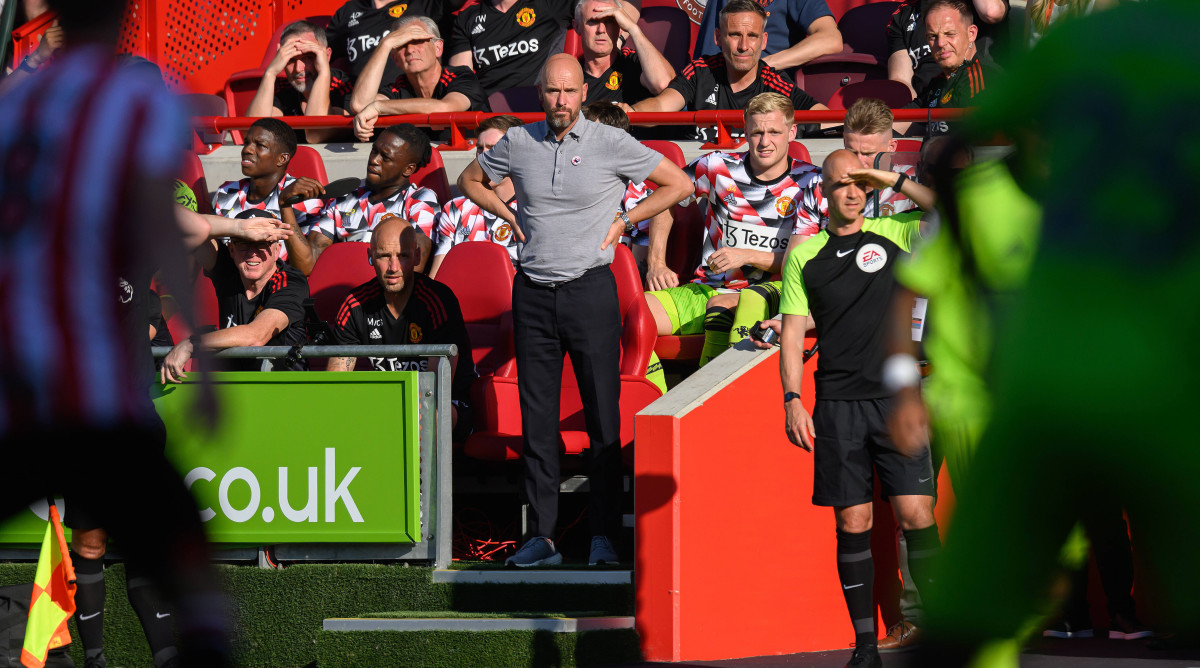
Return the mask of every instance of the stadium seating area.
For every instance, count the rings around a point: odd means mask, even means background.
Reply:
[[[170,2],[150,2],[128,16],[122,38],[122,50],[146,55],[159,64],[169,87],[190,92],[186,98],[196,116],[239,116],[245,113],[287,23],[301,18],[326,26],[342,0],[309,0],[269,3],[271,12],[255,14],[231,2],[219,28],[202,16],[203,9],[183,11]],[[462,450],[470,456],[493,461],[520,457],[520,412],[516,397],[516,373],[513,359],[510,284],[514,272],[503,250],[489,243],[471,243],[454,247],[437,277],[453,288],[463,306],[482,377],[476,385],[477,430]],[[906,87],[886,79],[885,27],[899,3],[862,0],[829,1],[845,41],[841,54],[819,58],[795,71],[796,83],[832,108],[844,108],[861,96],[880,97],[896,108],[910,101]],[[633,414],[660,394],[646,378],[647,362],[652,351],[661,359],[689,363],[698,360],[703,336],[657,336],[642,292],[644,287],[631,254],[622,247],[612,268],[618,279],[625,330],[622,355],[623,444],[633,442]],[[318,315],[329,321],[350,288],[372,277],[363,243],[337,243],[322,254],[309,280]],[[698,27],[676,0],[643,0],[640,26],[676,69],[681,71],[690,58]],[[703,218],[695,204],[673,208],[674,222],[667,250],[668,266],[686,282],[699,262],[704,232]],[[242,130],[223,133],[198,130],[179,177],[194,190],[201,213],[210,209],[210,188],[198,156],[222,145],[241,144]],[[588,445],[574,382],[564,382],[562,400],[562,449],[576,455]],[[488,100],[494,112],[539,112],[535,89],[520,87],[494,92]],[[431,189],[442,203],[454,196],[440,152],[435,149],[431,162],[412,177],[413,182]],[[319,151],[301,145],[290,163],[289,174],[330,181]],[[199,275],[196,285],[200,327],[216,325],[216,309],[209,280]],[[51,23],[44,17],[19,32],[18,57],[37,45],[37,34]],[[658,140],[645,142],[681,167],[685,165],[684,154],[676,143]],[[807,147],[795,141],[789,153],[797,159],[812,160]],[[189,334],[178,316],[168,322],[176,339]],[[569,30],[564,49],[580,54],[579,36]],[[187,53],[211,53],[203,64],[188,61]],[[161,41],[150,26],[163,26],[174,36]]]

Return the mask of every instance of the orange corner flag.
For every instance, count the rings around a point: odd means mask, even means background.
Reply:
[[[75,575],[57,509],[54,503],[50,503],[48,524],[41,548],[29,610],[29,614],[21,657],[21,663],[28,668],[43,668],[49,650],[71,643],[68,627],[68,621],[75,611],[74,597],[76,590]]]

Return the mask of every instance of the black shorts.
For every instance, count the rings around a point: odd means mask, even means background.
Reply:
[[[820,506],[847,507],[871,502],[873,498],[873,472],[879,473],[883,496],[921,495],[934,496],[936,487],[928,448],[916,457],[910,457],[896,450],[888,432],[887,418],[890,412],[891,399],[853,400],[818,400],[814,406],[813,420],[816,437],[814,445],[814,483],[813,504]]]

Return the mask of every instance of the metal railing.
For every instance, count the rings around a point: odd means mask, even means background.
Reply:
[[[743,141],[733,137],[728,129],[744,127],[744,112],[734,110],[687,112],[635,112],[629,115],[631,124],[637,126],[663,125],[717,127],[717,141],[702,145],[704,150],[737,148]],[[399,123],[410,123],[415,125],[450,129],[450,140],[437,148],[441,150],[473,150],[475,145],[464,136],[463,130],[476,128],[484,119],[502,114],[476,112],[454,112],[448,113],[412,114],[380,117],[376,123],[377,128]],[[951,121],[960,119],[971,110],[956,108],[892,109],[896,122],[918,122]],[[253,117],[225,117],[208,116],[194,118],[193,127],[198,131],[212,133],[247,129],[259,118]],[[286,116],[279,119],[296,129],[325,128],[352,128],[353,116]],[[795,123],[835,123],[844,121],[845,110],[795,111]],[[508,113],[527,123],[545,120],[545,114],[541,112]]]

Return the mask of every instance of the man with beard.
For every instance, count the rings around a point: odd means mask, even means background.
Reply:
[[[514,334],[524,441],[525,491],[531,506],[528,542],[505,563],[521,568],[562,562],[550,538],[556,529],[559,484],[559,405],[564,353],[570,355],[578,382],[590,441],[589,521],[592,535],[589,565],[617,563],[618,557],[609,539],[619,528],[620,460],[619,364],[622,327],[614,275],[608,266],[614,259],[613,245],[639,222],[657,214],[692,194],[692,186],[683,171],[621,130],[588,121],[579,114],[587,88],[580,63],[570,54],[556,54],[547,60],[537,84],[547,121],[510,129],[499,143],[472,162],[458,179],[462,191],[484,209],[509,223],[517,237],[520,268],[513,283]],[[627,213],[619,210],[628,183],[650,180],[660,185],[653,193]],[[518,206],[516,215],[488,186],[512,176]]]
[[[324,116],[344,114],[353,86],[348,74],[330,67],[331,50],[328,46],[325,31],[320,27],[306,21],[296,21],[285,28],[281,35],[278,50],[264,73],[256,93],[244,115],[251,117],[286,116]],[[308,142],[315,143],[329,140],[339,133],[339,129],[309,129],[304,132]],[[285,74],[286,81],[279,81],[279,73]]]

